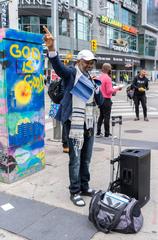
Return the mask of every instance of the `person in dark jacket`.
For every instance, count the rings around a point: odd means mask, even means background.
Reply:
[[[69,135],[69,172],[70,184],[69,188],[70,192],[70,198],[73,203],[77,206],[85,206],[85,202],[81,196],[94,196],[95,190],[89,188],[90,173],[89,172],[89,166],[92,154],[93,145],[94,137],[94,111],[95,102],[101,105],[103,101],[102,97],[97,84],[101,82],[90,76],[89,71],[91,71],[94,66],[96,60],[92,52],[88,50],[83,50],[78,53],[77,58],[77,62],[75,66],[65,66],[60,60],[58,54],[55,49],[54,39],[53,37],[46,27],[44,27],[45,33],[45,42],[48,49],[48,56],[53,68],[57,74],[59,76],[63,79],[64,85],[64,96],[61,101],[59,109],[57,114],[55,118],[63,123],[61,124],[66,124]]]
[[[134,99],[135,108],[136,118],[133,120],[138,121],[139,119],[139,107],[140,101],[143,109],[144,121],[149,121],[147,117],[147,103],[146,90],[148,90],[148,81],[149,81],[146,76],[146,70],[142,69],[139,73],[134,79],[133,84],[132,82],[132,87],[134,90],[134,94],[133,101]]]

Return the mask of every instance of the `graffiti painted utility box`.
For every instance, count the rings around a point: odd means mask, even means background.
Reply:
[[[36,172],[42,169],[45,165],[44,140],[44,83],[43,69],[44,65],[42,41],[42,35],[18,31],[11,29],[0,29],[0,181],[3,182],[10,183]]]

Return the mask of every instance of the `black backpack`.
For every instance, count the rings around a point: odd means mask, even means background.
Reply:
[[[62,99],[64,95],[64,88],[62,84],[62,79],[59,79],[55,80],[51,81],[51,82],[48,88],[48,94],[50,98],[54,103],[59,104],[60,104],[60,102]]]
[[[132,85],[131,85],[127,87],[126,90],[127,96],[129,99],[133,99],[134,95],[134,88],[133,90]]]
[[[143,224],[143,216],[142,216],[140,207],[138,202],[139,201],[134,198],[130,198],[127,196],[119,193],[105,192],[104,192],[100,190],[92,197],[89,208],[89,219],[99,231],[106,233],[109,233],[111,230],[114,231],[122,233],[134,233],[138,232],[141,228]]]

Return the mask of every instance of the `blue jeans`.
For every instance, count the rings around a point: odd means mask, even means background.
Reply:
[[[84,142],[82,147],[76,154],[74,146],[73,141],[70,137],[69,140],[69,159],[70,157],[69,164],[69,171],[70,185],[69,187],[70,193],[75,194],[73,193],[78,193],[81,191],[85,191],[89,189],[89,181],[90,179],[89,166],[92,154],[93,145],[94,139],[94,131],[95,130],[91,129],[91,133],[89,134],[88,130],[85,130],[84,133]]]

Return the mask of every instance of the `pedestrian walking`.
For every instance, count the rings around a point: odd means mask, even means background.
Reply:
[[[136,118],[133,120],[138,121],[140,119],[139,116],[139,109],[140,101],[143,109],[144,121],[149,121],[147,117],[147,103],[146,90],[148,90],[148,83],[149,81],[147,77],[146,76],[146,70],[142,69],[139,73],[134,79],[133,84],[132,82],[132,87],[134,90],[134,96],[133,98],[135,106],[135,110]]]
[[[48,49],[48,56],[53,68],[57,74],[59,76],[63,79],[64,85],[64,96],[62,100],[58,111],[56,117],[59,120],[63,123],[67,122],[67,128],[69,135],[69,174],[70,184],[69,188],[70,192],[70,199],[75,205],[80,207],[85,206],[85,202],[82,196],[93,196],[96,190],[90,189],[89,185],[90,175],[89,170],[89,166],[92,154],[93,145],[94,137],[94,110],[95,102],[98,104],[102,104],[102,96],[97,85],[100,81],[96,80],[95,78],[91,78],[88,72],[92,70],[94,66],[96,60],[92,52],[88,50],[83,50],[78,53],[77,58],[77,62],[75,66],[65,66],[60,60],[58,54],[55,49],[55,41],[53,37],[46,27],[44,27],[45,33],[45,42]]]
[[[100,114],[98,119],[97,128],[97,132],[96,137],[100,137],[104,135],[101,133],[101,127],[104,120],[104,134],[105,137],[109,137],[111,135],[110,130],[110,117],[111,113],[112,101],[111,99],[113,94],[116,94],[116,92],[122,89],[120,86],[117,86],[113,87],[112,85],[111,72],[112,68],[110,64],[106,63],[104,63],[102,67],[102,72],[98,79],[102,81],[100,82],[102,83],[100,89],[104,98],[104,100],[103,104],[99,107],[100,111]]]

